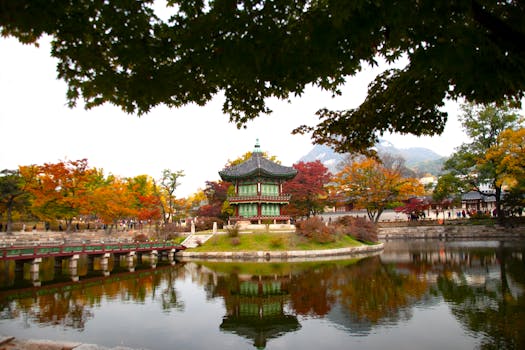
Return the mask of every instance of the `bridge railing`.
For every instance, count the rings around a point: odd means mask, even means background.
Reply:
[[[95,244],[55,245],[35,245],[31,247],[27,246],[20,246],[0,247],[0,260],[19,259],[27,259],[39,257],[69,256],[77,254],[91,254],[114,253],[124,253],[134,251],[167,250],[169,249],[182,250],[186,248],[181,245],[164,242],[138,242],[136,243],[101,243]]]

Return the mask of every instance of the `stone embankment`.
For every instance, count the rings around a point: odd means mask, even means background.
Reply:
[[[381,240],[396,239],[431,238],[443,239],[441,238],[460,239],[479,239],[520,238],[525,238],[525,225],[513,226],[506,227],[497,225],[446,225],[405,225],[401,226],[395,225],[380,225],[378,236]]]
[[[226,261],[237,261],[241,260],[260,261],[280,260],[287,261],[295,261],[316,258],[329,258],[337,256],[350,256],[355,257],[377,253],[383,250],[384,244],[380,243],[373,245],[366,245],[355,247],[348,247],[335,249],[315,250],[276,251],[253,251],[231,252],[198,252],[190,250],[181,251],[176,254],[179,258],[202,259],[206,259]]]

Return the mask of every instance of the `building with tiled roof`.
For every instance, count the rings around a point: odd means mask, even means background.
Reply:
[[[257,141],[251,157],[242,163],[226,168],[219,172],[221,179],[232,183],[235,187],[235,195],[228,197],[228,201],[234,210],[234,214],[230,219],[231,222],[246,221],[259,224],[264,223],[280,223],[289,222],[290,218],[281,212],[282,207],[288,203],[290,199],[290,195],[282,193],[282,184],[296,176],[297,172],[295,168],[281,165],[264,157],[259,145]]]

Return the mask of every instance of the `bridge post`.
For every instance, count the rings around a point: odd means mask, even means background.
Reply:
[[[30,270],[30,276],[32,283],[34,287],[39,287],[41,286],[41,282],[39,276],[39,266],[42,261],[42,259],[40,258],[36,258],[31,261]]]
[[[150,254],[150,260],[151,266],[152,268],[156,268],[157,263],[158,259],[158,251],[156,250],[152,250]]]
[[[79,278],[78,273],[78,264],[79,256],[77,253],[69,258],[68,264],[69,266],[69,271],[71,278],[72,281],[74,282],[78,282]]]
[[[127,267],[128,267],[129,272],[133,272],[135,271],[134,260],[136,253],[135,251],[130,251],[126,256]]]
[[[101,270],[103,271],[103,275],[105,276],[109,276],[110,273],[108,267],[109,269],[109,261],[110,253],[105,253],[101,256],[100,260]]]
[[[171,249],[168,253],[167,255],[168,259],[168,260],[172,266],[173,265],[175,264],[174,258],[176,250],[175,249]]]

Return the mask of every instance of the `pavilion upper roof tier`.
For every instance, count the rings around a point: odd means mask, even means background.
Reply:
[[[221,179],[232,182],[233,180],[244,179],[254,177],[265,177],[272,178],[291,179],[295,177],[297,173],[296,169],[292,167],[283,166],[267,159],[262,154],[262,152],[253,152],[250,158],[242,163],[226,168],[219,172]]]

